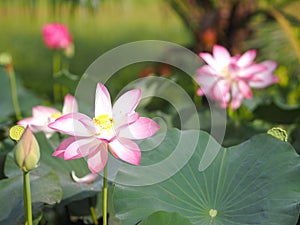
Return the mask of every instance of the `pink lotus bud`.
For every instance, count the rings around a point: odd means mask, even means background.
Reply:
[[[72,37],[68,30],[68,29],[65,25],[57,23],[53,23],[51,24],[47,24],[43,26],[42,31],[43,36],[45,44],[48,48],[56,50],[57,49],[65,49],[69,47],[72,43]]]
[[[40,156],[40,152],[39,145],[35,137],[32,133],[30,129],[27,127],[21,137],[14,149],[14,156],[16,164],[20,167],[23,172],[27,172],[37,167],[38,165],[39,160]]]

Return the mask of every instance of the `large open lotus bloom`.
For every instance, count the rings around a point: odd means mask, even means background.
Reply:
[[[79,158],[87,156],[88,168],[94,173],[102,170],[106,164],[108,156],[108,148],[113,156],[134,165],[140,165],[141,153],[139,147],[132,139],[143,139],[151,136],[158,131],[159,127],[154,121],[148,118],[140,116],[135,110],[141,98],[141,90],[137,89],[131,90],[120,96],[112,107],[110,95],[104,84],[98,83],[96,88],[95,105],[95,115],[93,119],[81,113],[73,113],[61,117],[48,126],[62,133],[72,135],[61,143],[56,150],[53,155],[68,160]]]
[[[47,24],[43,26],[42,31],[43,36],[45,45],[49,48],[54,50],[61,49],[67,49],[72,43],[72,37],[68,29],[65,25],[57,23],[50,23],[52,24]]]
[[[258,64],[254,62],[256,55],[256,50],[249,50],[242,55],[238,55],[231,57],[230,53],[223,47],[216,44],[213,48],[213,54],[205,53],[200,53],[199,55],[208,65],[203,66],[197,70],[198,75],[195,78],[196,82],[201,86],[197,93],[201,95],[205,94],[209,98],[219,103],[221,107],[226,108],[230,106],[233,110],[239,108],[244,98],[252,99],[252,93],[251,88],[264,88],[274,83],[278,82],[278,78],[272,74],[278,65],[273,61],[265,61]]]
[[[49,123],[53,122],[54,121],[61,116],[69,113],[76,112],[78,111],[78,107],[76,99],[72,96],[72,95],[68,94],[65,97],[62,112],[54,108],[45,106],[36,106],[32,108],[32,117],[26,118],[21,120],[16,123],[19,125],[21,125],[25,127],[29,126],[32,132],[37,132],[41,131],[44,132],[47,138],[50,138],[55,131],[55,130],[51,129],[48,127]]]

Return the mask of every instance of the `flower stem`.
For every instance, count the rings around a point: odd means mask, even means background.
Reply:
[[[56,79],[59,75],[58,76],[60,69],[61,65],[61,61],[60,54],[59,52],[54,52],[53,55],[53,76],[54,80],[53,89],[54,101],[57,102],[55,103],[60,102],[61,98],[61,92],[60,88],[61,89],[60,85],[56,83]]]
[[[93,221],[95,225],[98,225],[99,224],[98,221],[94,206],[93,205],[91,196],[89,199],[88,197],[89,205],[90,213]]]
[[[92,206],[90,206],[90,211],[92,219],[95,225],[98,225],[99,224],[97,218],[95,210],[96,209]]]
[[[103,216],[103,225],[107,225],[107,192],[108,188],[107,181],[107,176],[108,170],[107,165],[104,167],[103,182],[102,198],[103,202],[102,200],[103,208],[102,206],[103,214],[102,212]]]
[[[22,119],[21,111],[20,110],[19,103],[17,95],[17,91],[16,82],[15,73],[13,67],[11,67],[11,68],[7,70],[8,74],[9,74],[11,87],[11,92],[13,105],[15,112],[17,121]]]
[[[24,172],[23,175],[23,179],[24,197],[24,203],[25,217],[26,221],[25,225],[32,225],[32,213],[31,198],[30,185],[30,181],[29,172]]]

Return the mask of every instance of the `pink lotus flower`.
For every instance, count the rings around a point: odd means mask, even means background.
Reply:
[[[141,89],[135,89],[124,93],[116,102],[112,108],[110,94],[103,84],[98,83],[96,90],[95,105],[95,116],[93,119],[81,113],[75,113],[64,115],[48,126],[62,133],[72,135],[61,143],[56,150],[53,155],[68,160],[89,156],[87,160],[89,169],[94,173],[101,171],[106,164],[108,156],[108,148],[115,157],[134,165],[139,165],[141,154],[139,147],[132,139],[143,139],[151,136],[158,131],[159,127],[154,121],[148,118],[139,116],[135,109],[139,102],[141,97]]]
[[[20,120],[17,124],[25,127],[29,126],[32,132],[36,132],[43,131],[48,139],[49,138],[50,138],[55,131],[49,128],[48,124],[54,121],[61,116],[72,112],[77,112],[78,110],[77,101],[72,95],[68,94],[65,97],[62,112],[61,112],[54,108],[50,107],[43,106],[39,106],[33,107],[32,112],[32,117],[27,118]]]
[[[56,50],[57,49],[67,49],[72,43],[72,37],[68,30],[68,29],[65,25],[57,23],[50,23],[52,24],[47,24],[43,26],[42,31],[43,36],[45,45],[49,48],[52,49]]]
[[[208,64],[203,66],[196,71],[199,75],[194,78],[200,86],[200,88],[197,92],[198,96],[204,94],[209,98],[219,103],[221,107],[226,108],[230,105],[233,110],[239,108],[244,98],[252,99],[252,93],[251,88],[264,88],[274,83],[278,82],[278,78],[272,74],[278,65],[273,61],[265,61],[259,64],[258,64],[253,61],[256,56],[256,51],[252,50],[245,52],[242,56],[238,55],[231,57],[228,51],[223,47],[216,44],[213,48],[213,54],[205,53],[199,53],[200,57]]]

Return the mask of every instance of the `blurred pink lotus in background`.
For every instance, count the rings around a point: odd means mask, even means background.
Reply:
[[[66,49],[71,46],[72,42],[72,37],[68,29],[65,25],[57,23],[51,23],[43,26],[42,31],[43,36],[45,45],[49,48],[54,50],[61,49]]]
[[[277,76],[272,75],[277,66],[276,62],[272,61],[265,61],[259,64],[254,62],[256,55],[256,50],[250,50],[241,55],[231,56],[227,49],[216,44],[213,48],[213,54],[205,53],[200,53],[199,55],[208,65],[203,66],[197,70],[198,75],[195,78],[196,82],[200,85],[200,89],[197,92],[198,95],[204,95],[213,101],[217,101],[222,108],[226,108],[230,107],[234,110],[239,108],[244,98],[252,99],[252,93],[251,88],[263,88],[279,81]]]
[[[30,117],[20,120],[17,124],[25,127],[29,126],[29,127],[32,131],[33,132],[37,132],[41,131],[44,132],[47,138],[50,138],[55,131],[49,128],[48,124],[54,121],[61,116],[72,112],[76,112],[78,111],[78,107],[76,99],[72,96],[72,95],[68,94],[65,97],[62,112],[54,108],[45,106],[36,106],[32,108],[32,117]]]

